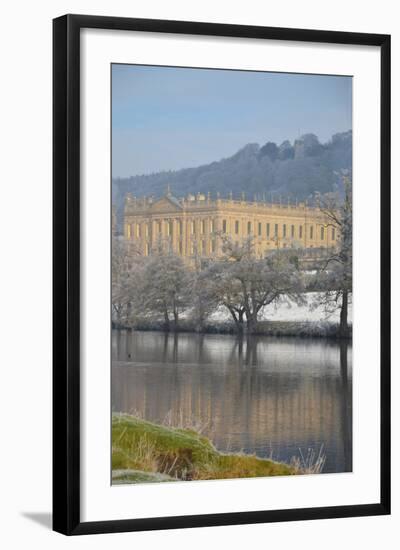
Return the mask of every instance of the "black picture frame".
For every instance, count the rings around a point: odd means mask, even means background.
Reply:
[[[380,515],[390,514],[390,77],[390,35],[385,35],[208,23],[79,15],[66,15],[53,20],[53,245],[53,530],[68,535],[258,523]],[[85,28],[217,36],[223,37],[250,38],[370,46],[380,47],[381,53],[381,168],[380,179],[381,207],[381,297],[381,348],[380,378],[381,426],[380,471],[381,493],[379,502],[358,505],[228,513],[91,522],[81,522],[80,517],[80,31]]]

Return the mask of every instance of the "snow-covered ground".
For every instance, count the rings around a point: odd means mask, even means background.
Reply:
[[[282,302],[275,305],[271,305],[263,309],[258,320],[293,321],[305,322],[308,321],[316,322],[323,321],[327,321],[335,323],[339,321],[339,309],[336,309],[333,313],[327,312],[323,306],[319,305],[316,308],[312,307],[317,300],[319,293],[309,293],[305,295],[306,304],[300,306],[287,298]],[[231,320],[231,316],[225,307],[221,307],[210,316],[209,320],[220,321]],[[348,317],[350,324],[352,320],[352,307],[350,304]]]

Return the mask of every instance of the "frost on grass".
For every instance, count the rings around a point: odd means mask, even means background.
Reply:
[[[260,321],[302,322],[325,323],[337,324],[339,320],[339,310],[329,311],[320,301],[321,293],[315,292],[309,292],[304,297],[304,303],[299,305],[292,300],[287,296],[284,296],[279,306],[274,305],[269,307],[263,308],[260,315]],[[220,307],[210,316],[210,321],[221,322],[228,321],[230,317],[228,312],[224,308]],[[352,314],[352,309],[350,304],[349,309],[349,319],[351,322]]]

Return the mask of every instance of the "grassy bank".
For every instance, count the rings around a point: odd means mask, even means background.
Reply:
[[[218,452],[209,440],[194,430],[174,428],[158,425],[133,416],[114,414],[112,421],[112,456],[113,484],[186,480],[224,479],[273,476],[280,475],[292,475],[304,473],[296,464],[289,465],[244,454],[225,454]]]
[[[342,338],[339,333],[339,324],[326,321],[260,321],[252,333],[254,335],[282,337],[319,338]],[[219,334],[237,334],[237,330],[235,324],[229,321],[211,322],[207,322],[199,329],[195,322],[183,318],[175,328],[172,323],[170,329],[175,332],[192,333]],[[165,325],[162,321],[152,320],[143,320],[136,323],[134,327],[119,327],[122,328],[132,328],[143,331],[166,331]],[[349,334],[348,338],[351,339],[351,327],[349,327]]]

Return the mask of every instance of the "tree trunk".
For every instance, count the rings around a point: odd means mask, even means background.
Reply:
[[[127,305],[127,324],[130,328],[131,324],[131,316],[132,306],[131,302],[128,302]]]
[[[176,331],[178,327],[179,316],[178,312],[176,308],[175,307],[173,312],[174,320],[174,330]]]
[[[170,322],[168,312],[166,309],[164,312],[165,328],[165,329],[168,333],[170,330]]]
[[[348,336],[348,291],[344,290],[342,294],[342,303],[340,313],[340,337],[344,337]]]
[[[200,303],[198,306],[198,312],[196,326],[196,331],[201,333],[203,330],[204,326],[204,322],[205,318],[204,309]]]
[[[238,317],[237,326],[239,334],[243,334],[243,324],[244,320],[243,319],[244,313],[243,311],[239,311],[238,313]]]
[[[257,325],[257,314],[255,312],[247,314],[247,330],[249,334],[252,334],[254,331]]]
[[[238,310],[236,316],[236,311],[232,308],[228,306],[227,307],[235,323],[236,328],[239,334],[243,334],[243,319],[244,311]]]

